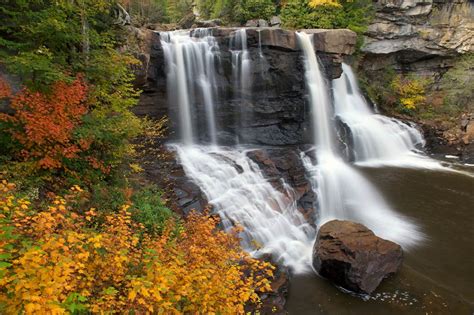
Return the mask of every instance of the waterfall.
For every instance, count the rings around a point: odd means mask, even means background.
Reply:
[[[250,93],[251,82],[250,73],[251,60],[250,59],[248,49],[246,28],[241,28],[234,33],[231,39],[230,44],[230,48],[232,56],[232,64],[234,84],[234,93],[240,92],[241,97],[245,94]]]
[[[265,178],[257,164],[247,156],[248,150],[241,148],[233,148],[219,147],[215,142],[216,126],[213,99],[215,95],[215,59],[219,54],[219,48],[209,30],[200,30],[191,35],[189,32],[179,31],[162,34],[162,43],[168,70],[167,77],[170,96],[170,106],[177,106],[179,113],[180,143],[173,146],[187,177],[197,184],[204,193],[215,212],[221,216],[225,230],[237,225],[244,227],[241,235],[243,247],[254,256],[270,254],[279,262],[291,268],[295,272],[302,272],[310,269],[312,246],[316,232],[297,209],[293,190],[283,181],[284,192],[277,190]],[[236,31],[231,44],[232,61],[234,68],[234,85],[239,96],[247,93],[250,86],[249,72],[250,62],[247,47],[247,41],[245,29]],[[202,123],[194,114],[197,110],[199,96],[203,97],[206,110],[205,119],[214,145],[208,146],[201,144],[197,138],[197,126]]]
[[[180,162],[183,166],[187,176],[197,183],[222,219],[225,230],[239,223],[244,229],[241,234],[243,247],[253,255],[258,256],[265,254],[272,254],[274,258],[281,263],[292,268],[294,272],[303,272],[310,269],[312,245],[315,234],[314,228],[308,224],[297,208],[291,188],[287,185],[282,185],[286,188],[284,193],[277,190],[265,179],[260,169],[247,155],[247,150],[216,148],[200,146],[176,146]]]
[[[335,139],[334,135],[335,125],[333,120],[334,116],[327,87],[314,48],[311,35],[299,31],[298,39],[304,53],[305,75],[311,109],[313,130],[316,154],[316,165],[311,161],[309,157],[303,154],[302,159],[318,196],[320,218],[318,226],[332,219],[346,219],[362,223],[371,229],[379,236],[397,242],[406,248],[415,244],[423,238],[416,225],[393,211],[383,199],[372,184],[356,170],[345,162],[339,155],[335,145]]]
[[[374,112],[367,103],[358,86],[356,78],[350,66],[342,64],[343,72],[341,77],[333,81],[333,91],[335,107],[335,113],[350,129],[353,142],[353,150],[356,163],[367,165],[385,165],[424,167],[441,167],[438,163],[422,155],[418,148],[424,146],[425,142],[423,137],[419,130],[412,126],[399,120],[381,115]]]
[[[201,99],[205,109],[207,130],[211,144],[217,144],[217,138],[215,116],[215,105],[214,101],[217,96],[216,71],[216,61],[219,57],[219,47],[216,40],[212,35],[212,29],[197,29],[192,33],[189,31],[177,31],[160,33],[161,41],[167,66],[167,73],[169,104],[177,104],[179,108],[179,128],[182,141],[186,144],[190,144],[195,141],[194,137],[195,129],[199,125],[196,121],[196,116],[198,103]]]

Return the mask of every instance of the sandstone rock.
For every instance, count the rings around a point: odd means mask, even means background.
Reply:
[[[401,247],[393,242],[382,239],[376,236],[371,230],[360,224],[348,221],[333,220],[325,224],[320,228],[313,251],[313,265],[316,271],[322,276],[332,281],[337,285],[354,292],[368,294],[374,291],[383,279],[389,275],[397,272],[401,265],[403,256]]]
[[[258,27],[268,27],[268,22],[266,20],[262,19],[258,19]]]
[[[210,20],[199,20],[195,21],[195,26],[201,28],[207,28],[216,27],[222,25],[222,21],[219,19],[214,19]]]
[[[333,30],[323,29],[304,29],[303,32],[310,34],[314,34],[314,46],[317,51],[323,51],[329,53],[346,54],[350,54],[354,53],[357,39],[357,34],[349,29],[337,29]]]
[[[272,27],[280,27],[282,23],[280,17],[278,16],[273,16],[270,20],[269,26],[270,25]]]
[[[379,0],[375,2],[376,10],[376,17],[368,29],[362,50],[371,54],[387,54],[405,51],[418,52],[420,59],[428,55],[449,56],[474,50],[474,21],[472,17],[472,4],[469,0],[449,1],[435,3],[431,0]]]
[[[258,27],[258,20],[254,19],[252,20],[250,20],[246,22],[245,26],[248,27]]]

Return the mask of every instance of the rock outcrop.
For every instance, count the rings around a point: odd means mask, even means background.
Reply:
[[[313,265],[316,271],[322,276],[332,281],[337,285],[356,293],[369,294],[373,292],[384,278],[398,271],[401,265],[403,256],[401,247],[393,242],[385,240],[376,236],[371,230],[360,224],[348,221],[333,220],[321,226],[317,238],[313,251]]]
[[[377,12],[374,20],[367,31],[363,51],[372,54],[388,54],[405,52],[404,58],[414,60],[429,56],[451,56],[461,53],[469,52],[474,50],[474,28],[473,9],[470,1],[464,0],[447,1],[419,0],[378,0],[375,4]]]
[[[430,86],[434,92],[439,88],[439,83],[444,73],[453,66],[457,55],[474,52],[474,8],[472,1],[464,0],[445,1],[441,0],[379,0],[375,2],[376,16],[366,32],[362,49],[365,54],[360,64],[370,81],[376,78],[380,78],[381,74],[391,68],[398,72],[411,73],[430,79],[434,83]],[[466,71],[473,71],[471,68]]]

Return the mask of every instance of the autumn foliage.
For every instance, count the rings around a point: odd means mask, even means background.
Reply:
[[[87,113],[86,99],[87,95],[87,86],[79,75],[73,83],[57,82],[53,85],[49,94],[34,92],[26,88],[12,96],[11,91],[5,81],[0,81],[0,96],[9,97],[11,108],[15,111],[15,115],[0,114],[0,120],[9,123],[10,127],[7,131],[11,134],[12,138],[20,143],[22,148],[20,154],[22,159],[27,160],[34,159],[40,168],[51,169],[61,168],[63,158],[71,159],[76,157],[78,152],[88,149],[90,142],[86,138],[74,143],[72,136],[74,128],[80,124],[83,116]]]
[[[151,236],[142,225],[132,220],[128,205],[123,206],[118,213],[99,213],[92,209],[82,211],[72,206],[82,192],[79,187],[73,187],[65,198],[56,197],[43,209],[15,196],[15,186],[3,180],[0,184],[0,313],[58,314],[81,311],[99,313],[131,313],[135,314],[154,313],[174,314],[183,313],[209,313],[234,314],[243,313],[245,304],[250,302],[259,303],[258,293],[270,290],[269,279],[273,266],[251,258],[241,250],[236,234],[228,234],[216,229],[217,219],[207,216],[192,214],[183,225],[171,221],[161,236]]]
[[[403,109],[410,111],[412,111],[425,104],[426,102],[426,94],[425,92],[428,82],[425,80],[408,76],[396,75],[391,84],[392,89],[398,98],[399,102]]]

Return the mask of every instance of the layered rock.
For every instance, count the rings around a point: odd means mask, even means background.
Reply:
[[[421,0],[378,0],[375,4],[377,12],[374,20],[367,31],[363,51],[372,54],[388,54],[406,52],[405,59],[417,59],[428,56],[448,56],[473,51],[474,47],[474,23],[471,3],[466,0],[445,1]]]
[[[379,0],[375,2],[376,12],[375,18],[366,32],[362,49],[365,54],[360,64],[371,81],[381,77],[381,74],[391,68],[398,72],[411,73],[430,79],[433,83],[431,87],[434,92],[439,88],[439,83],[444,73],[454,64],[456,57],[462,54],[474,52],[474,20],[473,16],[474,8],[471,2],[467,0],[444,1],[440,0]],[[473,71],[471,68],[466,71]]]
[[[313,251],[313,265],[316,271],[322,276],[332,281],[337,285],[354,292],[365,294],[369,294],[373,292],[384,278],[398,271],[401,265],[403,256],[401,247],[393,242],[385,240],[376,236],[371,230],[360,224],[348,221],[333,220],[320,227]]]

